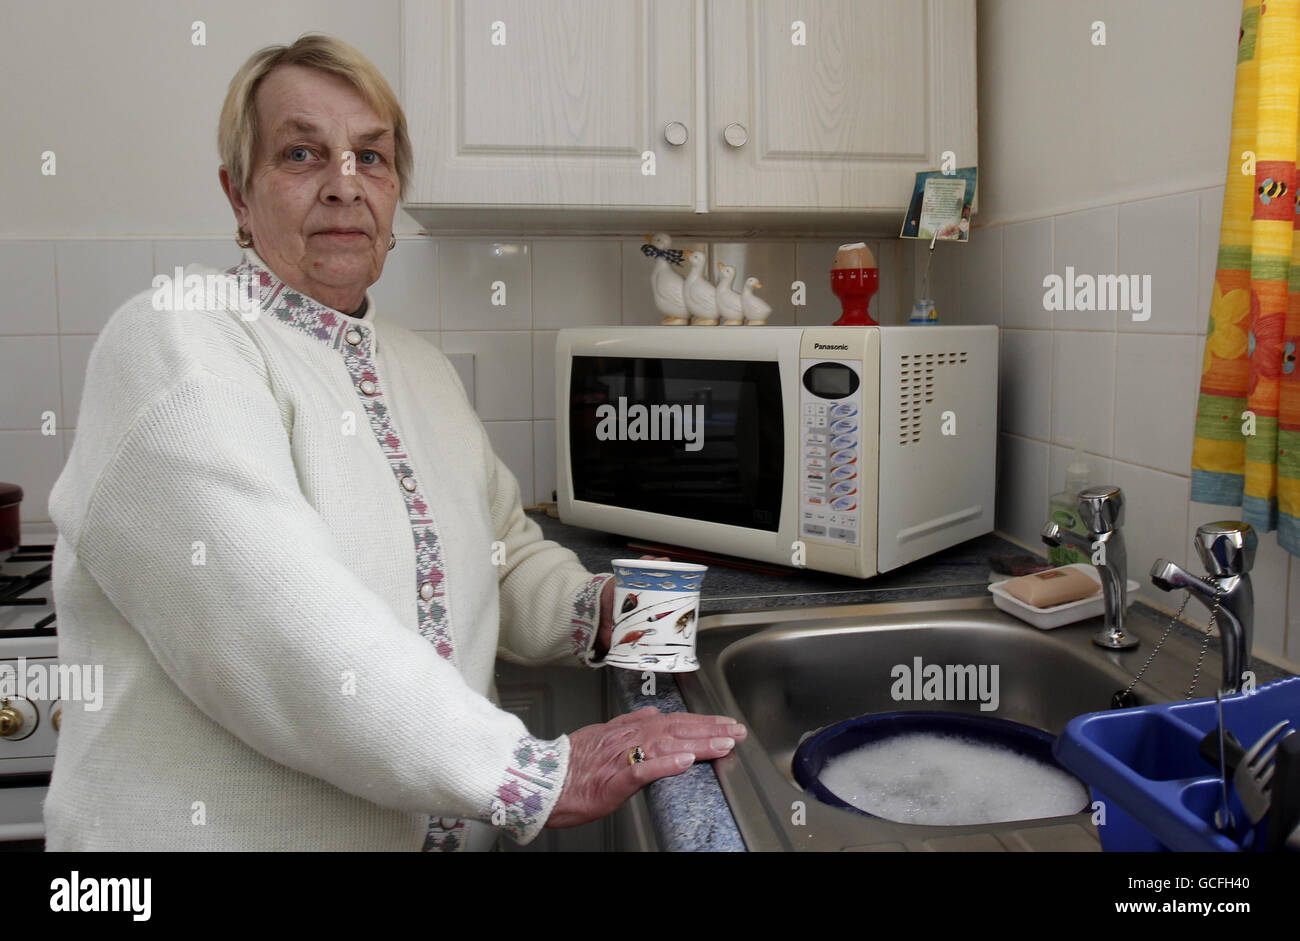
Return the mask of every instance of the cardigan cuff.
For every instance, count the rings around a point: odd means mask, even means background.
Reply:
[[[595,643],[599,626],[601,601],[604,585],[615,577],[610,573],[603,573],[589,579],[581,585],[573,600],[569,625],[574,653],[584,665],[594,668],[606,666],[603,659],[595,659]]]
[[[508,765],[491,801],[489,821],[506,832],[521,845],[529,843],[539,835],[559,799],[568,769],[569,741],[567,734],[549,742],[525,734],[515,745]]]

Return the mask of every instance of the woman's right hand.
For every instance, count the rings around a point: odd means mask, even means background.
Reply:
[[[726,755],[748,735],[745,727],[726,717],[685,713],[664,713],[649,705],[633,713],[624,714],[606,723],[588,726],[569,734],[570,752],[566,779],[560,797],[545,825],[550,828],[565,828],[584,824],[612,813],[639,789],[657,779],[681,773],[698,760],[709,760]],[[638,745],[646,755],[643,762],[629,763],[629,755]]]

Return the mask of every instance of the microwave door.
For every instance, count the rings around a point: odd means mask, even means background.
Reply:
[[[568,443],[574,500],[775,533],[781,516],[785,449],[781,384],[777,362],[573,355],[571,362]]]

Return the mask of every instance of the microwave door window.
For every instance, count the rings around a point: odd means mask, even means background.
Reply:
[[[572,358],[569,447],[575,499],[612,506],[775,532],[780,519],[784,450],[783,406],[778,363],[768,362],[577,356]]]

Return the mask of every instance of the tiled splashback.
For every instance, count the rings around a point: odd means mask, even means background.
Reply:
[[[1071,445],[1082,443],[1096,480],[1112,480],[1126,491],[1130,575],[1143,583],[1142,596],[1159,605],[1171,600],[1151,589],[1145,573],[1158,555],[1196,567],[1189,538],[1199,522],[1239,516],[1240,509],[1190,503],[1190,441],[1217,245],[1221,187],[977,230],[968,245],[938,245],[931,266],[931,290],[943,323],[998,323],[1001,333],[998,529],[1036,548],[1049,494],[1062,488]],[[472,354],[473,398],[495,447],[519,479],[525,502],[548,499],[555,485],[553,344],[556,330],[567,326],[656,323],[646,259],[636,239],[534,239],[526,241],[409,237],[400,239],[372,293],[380,312],[453,354]],[[46,521],[48,496],[74,437],[84,369],[96,334],[120,302],[148,286],[152,276],[195,261],[226,267],[240,257],[233,240],[85,240],[0,241],[0,282],[10,287],[0,318],[0,477],[25,487],[24,521]],[[774,324],[826,324],[839,316],[826,274],[840,240],[705,243],[687,240],[676,247],[711,250],[711,260],[737,265],[738,284],[751,273],[761,278]],[[1300,661],[1300,565],[1264,535],[1256,562],[1257,646]],[[1151,274],[1152,317],[1137,323],[1128,314],[1045,310],[1043,278],[1068,266],[1078,272]],[[918,285],[927,247],[888,240],[872,243],[882,274],[872,313],[883,323],[900,323]],[[806,305],[790,304],[790,282],[806,283]],[[56,435],[41,434],[43,412],[55,412]],[[492,303],[495,281],[505,283],[505,304]],[[1187,606],[1191,618],[1204,622],[1203,608]]]
[[[969,245],[938,245],[932,264],[931,285],[941,321],[952,323],[993,323],[1001,326],[998,510],[997,529],[1039,550],[1049,495],[1063,489],[1072,447],[1083,446],[1093,482],[1120,485],[1126,496],[1125,532],[1130,577],[1142,583],[1141,598],[1164,608],[1181,602],[1181,593],[1169,596],[1151,586],[1148,574],[1154,559],[1164,556],[1200,572],[1190,539],[1201,522],[1240,518],[1241,509],[1190,502],[1191,446],[1217,252],[1223,188],[1217,187],[972,231]],[[1300,561],[1283,551],[1272,534],[1262,534],[1254,568],[1257,648],[1300,662]],[[1064,277],[1068,265],[1077,273],[1150,275],[1150,319],[1135,320],[1132,312],[1046,310],[1044,278],[1053,273]],[[1207,611],[1191,601],[1183,617],[1204,625]],[[925,258],[921,246],[904,267],[919,272]]]
[[[553,353],[556,331],[564,327],[615,324],[659,324],[648,283],[653,262],[641,252],[641,240],[549,238],[520,241],[413,237],[400,238],[371,294],[381,317],[390,318],[442,348],[473,382],[472,397],[497,452],[517,476],[525,504],[549,498],[555,486]],[[0,241],[0,280],[11,292],[0,313],[0,478],[24,487],[23,521],[48,521],[48,495],[74,438],[85,368],[95,337],[119,304],[149,286],[153,276],[196,261],[225,268],[241,257],[233,240],[81,240]],[[718,260],[737,267],[737,286],[752,274],[765,284],[759,293],[773,308],[771,324],[828,324],[839,316],[840,305],[829,290],[829,270],[840,240],[714,242],[675,240],[674,247],[709,251],[710,271]],[[897,241],[869,242],[881,268],[881,285],[871,311],[882,322],[898,322],[901,249]],[[791,303],[791,284],[800,279],[807,285],[804,305]],[[43,413],[54,412],[56,435],[42,435]]]

